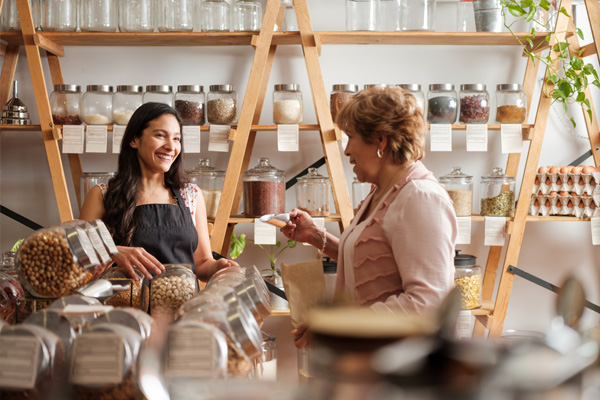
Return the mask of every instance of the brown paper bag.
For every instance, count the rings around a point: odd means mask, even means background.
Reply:
[[[294,329],[307,323],[309,310],[313,307],[325,303],[325,283],[322,260],[319,258],[314,260],[301,263],[288,265],[282,262],[281,267],[281,271],[286,295],[289,303],[292,326]]]

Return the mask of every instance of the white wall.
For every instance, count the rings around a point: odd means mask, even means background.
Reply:
[[[339,46],[323,46],[320,61],[327,90],[335,83],[419,83],[425,88],[431,83],[485,83],[492,94],[497,83],[521,82],[526,62],[517,47],[454,46]],[[253,53],[251,47],[110,47],[67,47],[61,63],[65,82],[80,84],[142,84],[203,84],[206,92],[210,84],[231,83],[237,86],[241,103],[247,81]],[[518,267],[558,285],[568,272],[574,271],[582,278],[591,301],[600,304],[598,264],[600,249],[591,246],[590,222],[528,223]],[[1,136],[0,204],[44,226],[59,223],[59,217],[40,132],[4,132]],[[474,198],[478,199],[479,176],[488,174],[496,166],[505,167],[507,156],[500,153],[499,132],[490,132],[489,152],[466,154],[464,131],[454,132],[452,153],[427,153],[424,162],[438,176],[448,173],[455,164],[476,178]],[[504,329],[545,330],[553,313],[556,295],[516,277]],[[539,165],[566,165],[589,149],[588,141],[578,137],[586,134],[580,110],[574,107],[568,112],[576,116],[578,123],[575,130],[570,127],[559,106],[553,106]],[[272,124],[271,94],[273,85],[279,83],[300,83],[304,95],[305,123],[316,123],[304,60],[300,46],[281,46],[277,52],[261,123]],[[264,132],[258,134],[252,157],[251,166],[261,156],[269,156],[273,163],[291,177],[322,156],[318,132],[301,132],[301,151],[297,153],[277,153],[275,134]],[[345,30],[344,0],[308,0],[314,30]],[[24,50],[15,75],[20,85],[20,98],[29,106],[34,122],[39,122]],[[0,219],[0,250],[7,251],[17,239],[31,234],[31,230],[2,215]],[[84,172],[116,170],[117,155],[110,154],[82,154]],[[473,227],[473,244],[459,247],[465,253],[476,255],[480,264],[484,266],[488,250],[483,244],[483,223],[474,222]],[[440,31],[454,30],[455,4],[451,2],[438,3],[437,25]],[[256,247],[250,246],[239,260],[242,264],[266,265],[267,260]],[[207,153],[207,135],[202,138],[202,157],[209,157],[218,168],[226,169],[228,153]],[[314,256],[313,249],[300,246],[280,257],[288,263]],[[597,324],[598,316],[586,310],[585,325]],[[186,165],[191,169],[197,162],[199,155],[186,155]],[[295,193],[288,193],[287,210],[295,206]],[[251,233],[252,225],[238,225],[236,232]],[[593,89],[597,116],[600,112],[598,89]],[[352,171],[344,156],[347,181],[351,183]],[[70,177],[67,158],[63,156],[66,177]],[[49,73],[46,69],[48,92],[52,90]],[[337,224],[328,224],[328,231],[337,231]],[[586,62],[595,62],[598,70],[596,57],[590,57]],[[579,23],[587,23],[586,18],[579,18]],[[76,199],[71,184],[71,198]],[[319,172],[326,174],[324,166]],[[525,162],[522,156],[521,170]]]

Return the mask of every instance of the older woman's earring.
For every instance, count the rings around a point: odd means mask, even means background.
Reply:
[[[383,158],[383,155],[381,151],[379,150],[381,149],[377,149],[377,154],[378,158]]]

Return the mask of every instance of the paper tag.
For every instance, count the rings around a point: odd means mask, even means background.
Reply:
[[[229,152],[229,145],[228,138],[230,130],[230,126],[226,125],[210,125],[209,130],[209,140],[208,151],[221,152]]]
[[[501,124],[501,143],[502,153],[522,153],[522,128],[520,124]]]
[[[278,151],[285,152],[295,152],[299,151],[299,125],[295,124],[281,124],[277,126],[277,135]]]
[[[487,124],[466,124],[466,150],[471,152],[480,151],[487,151],[488,143],[488,129]]]
[[[325,220],[324,217],[312,217],[313,220],[315,224],[318,228],[324,228],[325,224]],[[303,243],[301,243],[305,246],[310,246],[310,244],[305,242]]]
[[[594,245],[600,245],[600,217],[591,217],[591,223],[592,243]]]
[[[5,335],[0,338],[0,378],[0,387],[9,387],[19,389],[34,389],[38,370],[40,352],[40,344],[37,338],[31,337],[22,337]]]
[[[485,234],[484,245],[489,246],[503,246],[505,241],[504,234],[505,233],[506,219],[505,217],[489,217],[485,216]]]
[[[125,130],[126,126],[122,125],[113,125],[112,151],[112,152],[116,154],[120,153],[121,142],[124,135]]]
[[[474,321],[474,316],[472,315],[470,310],[460,310],[457,320],[457,328],[459,335],[461,339],[471,338],[473,333]]]
[[[124,339],[122,335],[110,332],[89,332],[80,335],[75,338],[72,351],[72,362],[69,380],[73,384],[85,385],[94,384],[117,384],[121,382],[123,378],[124,344]]]
[[[101,305],[77,304],[68,304],[60,311],[60,315],[66,316],[70,315],[93,314],[104,314],[112,310],[114,306]]]
[[[108,135],[107,130],[107,126],[103,125],[88,125],[86,128],[86,152],[91,153],[107,153],[107,141]]]
[[[107,250],[100,236],[96,230],[91,225],[87,225],[90,227],[86,231],[93,246],[99,257],[101,263],[104,264],[112,260],[109,255]]]
[[[201,153],[201,133],[200,126],[183,126],[182,132],[184,144],[184,153]]]
[[[64,154],[82,154],[84,151],[84,125],[63,125],[63,144],[62,149]]]
[[[452,124],[430,124],[430,151],[452,151]]]
[[[277,228],[273,225],[267,223],[261,222],[259,218],[255,218],[254,225],[254,243],[257,244],[276,245],[276,230]]]
[[[215,337],[211,331],[200,328],[177,328],[170,331],[168,340],[167,351],[165,358],[165,375],[169,376],[205,378],[212,377],[217,369],[217,364],[214,360],[218,357]]]
[[[458,233],[456,241],[456,244],[471,244],[471,217],[457,217]]]

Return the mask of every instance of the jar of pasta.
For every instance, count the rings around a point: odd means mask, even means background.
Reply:
[[[454,260],[455,268],[455,276],[454,280],[456,287],[460,290],[461,296],[461,305],[462,309],[472,309],[480,307],[482,304],[482,268],[476,264],[476,256],[465,254],[459,254],[458,250]]]

